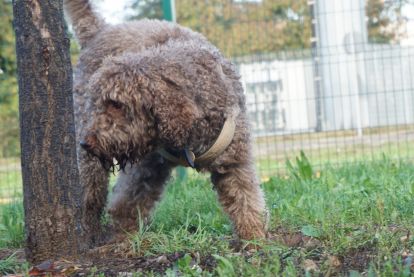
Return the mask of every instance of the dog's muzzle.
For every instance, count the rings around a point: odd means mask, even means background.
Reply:
[[[91,145],[85,141],[83,140],[82,139],[79,143],[82,148],[87,151],[91,150],[92,146],[93,145]]]

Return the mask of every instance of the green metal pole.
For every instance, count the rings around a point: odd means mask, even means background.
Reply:
[[[162,0],[163,17],[165,20],[174,22],[176,21],[175,10],[175,0]]]
[[[163,18],[168,21],[174,22],[176,21],[175,10],[175,0],[162,0]],[[180,167],[177,168],[176,173],[176,179],[180,182],[182,182],[186,180],[188,176],[186,168],[180,166]]]

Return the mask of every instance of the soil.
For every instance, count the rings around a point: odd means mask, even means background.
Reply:
[[[93,273],[101,273],[105,276],[130,276],[130,272],[147,272],[152,271],[158,273],[164,273],[166,270],[175,266],[177,261],[185,255],[185,253],[170,253],[157,256],[145,257],[134,254],[130,252],[130,248],[121,243],[103,246],[90,251],[86,256],[75,262],[64,260],[51,262],[49,261],[33,267],[29,273],[34,273],[30,276],[87,276]],[[347,273],[351,270],[356,270],[360,272],[367,269],[375,254],[375,248],[357,249],[340,257],[330,256],[324,251],[323,242],[316,239],[302,235],[300,232],[294,233],[286,231],[282,229],[278,229],[270,235],[269,239],[275,241],[293,249],[302,249],[306,251],[312,251],[316,255],[311,255],[305,260],[294,259],[297,268],[309,269],[318,272],[321,267],[328,267],[329,276],[334,276],[343,273]],[[215,259],[212,255],[204,256],[200,256],[197,252],[192,254],[193,259],[198,261],[198,265],[204,270],[213,271],[217,264]],[[18,261],[24,263],[24,251],[21,249],[0,249],[0,260],[8,257],[13,254]],[[244,256],[247,258],[252,254],[246,251],[242,251],[236,254]],[[230,245],[235,245],[235,242],[230,241]],[[24,275],[9,275],[19,277]]]

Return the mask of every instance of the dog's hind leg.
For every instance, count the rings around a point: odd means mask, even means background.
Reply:
[[[212,171],[212,181],[216,188],[220,202],[233,223],[239,238],[247,240],[258,239],[265,238],[265,204],[263,195],[256,177],[255,171],[253,167],[249,162],[245,164],[239,164],[228,167],[225,171],[217,172]]]
[[[136,230],[138,225],[137,220],[139,217],[143,222],[147,221],[156,202],[159,200],[164,189],[164,186],[170,175],[173,165],[167,161],[157,153],[152,153],[138,164],[131,165],[126,166],[125,171],[121,171],[118,178],[109,204],[108,211],[111,214],[114,221],[114,225],[122,231],[132,231]]]

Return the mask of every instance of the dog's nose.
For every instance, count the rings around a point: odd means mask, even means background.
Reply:
[[[81,142],[79,143],[81,147],[85,150],[90,150],[92,146],[88,143],[86,141],[82,140],[83,141],[79,141]]]

